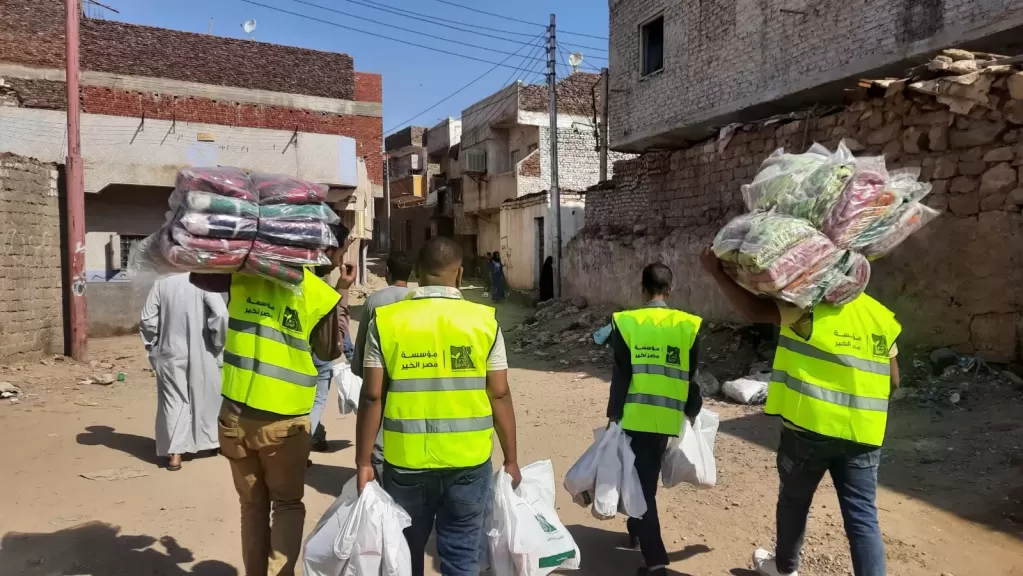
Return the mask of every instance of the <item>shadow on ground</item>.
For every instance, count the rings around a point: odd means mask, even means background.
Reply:
[[[323,494],[334,497],[339,496],[346,482],[355,476],[356,472],[354,468],[324,464],[315,464],[306,470],[306,485]]]
[[[88,446],[102,446],[125,453],[145,463],[156,465],[160,465],[161,461],[156,455],[155,439],[133,434],[118,432],[111,426],[96,425],[87,427],[84,432],[77,435],[76,440],[79,445]]]
[[[1023,539],[1023,459],[1018,448],[1023,444],[1023,405],[1018,398],[1002,401],[988,398],[967,409],[942,409],[903,403],[892,403],[879,474],[880,485],[965,519]],[[780,421],[761,412],[722,421],[719,431],[776,451],[781,427]]]
[[[131,575],[192,576],[238,576],[238,571],[226,563],[206,560],[192,565],[195,559],[191,551],[183,547],[171,536],[156,537],[144,535],[124,535],[118,526],[96,521],[50,533],[28,533],[8,532],[0,541],[0,576],[46,576],[66,574],[112,575],[119,574]]]
[[[615,576],[635,574],[638,568],[644,565],[641,552],[623,547],[628,542],[625,532],[612,531],[583,525],[571,525],[567,527],[579,548],[581,553],[583,569],[586,574],[596,576]],[[683,562],[697,555],[710,552],[710,548],[701,544],[687,546],[681,550],[669,551],[669,559],[672,563]],[[672,576],[687,576],[683,573],[669,569],[668,574]]]

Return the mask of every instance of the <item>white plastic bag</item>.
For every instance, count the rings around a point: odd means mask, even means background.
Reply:
[[[590,506],[596,480],[596,474],[600,451],[605,429],[601,427],[593,430],[594,441],[575,464],[570,468],[563,483],[563,487],[583,506]]]
[[[569,471],[563,485],[577,503],[588,506],[592,503],[592,514],[599,519],[611,519],[619,512],[638,518],[645,514],[647,508],[635,466],[635,456],[631,449],[630,440],[617,422],[605,429],[594,429],[595,441]]]
[[[572,536],[560,521],[555,508],[555,489],[553,468],[550,460],[543,460],[521,468],[522,482],[513,490],[511,477],[503,470],[498,472],[493,497],[493,526],[488,534],[491,556],[491,571],[496,576],[545,576],[558,569],[579,569],[581,560],[581,553]]]
[[[402,531],[412,523],[409,515],[375,482],[368,483],[361,496],[357,496],[356,479],[352,478],[343,488],[341,494],[323,516],[305,543],[303,569],[304,576],[411,576],[411,555]]]
[[[333,376],[338,389],[338,404],[339,410],[342,415],[350,414],[356,412],[358,408],[362,383],[362,379],[353,373],[349,364],[342,362],[336,362],[332,367]]]
[[[705,409],[698,414],[694,427],[686,420],[682,438],[671,438],[662,461],[661,481],[664,486],[669,489],[683,482],[708,489],[716,484],[716,463],[714,457],[714,446],[720,418],[715,412]]]
[[[744,405],[761,404],[766,402],[768,387],[768,383],[752,378],[741,378],[725,382],[722,386],[722,394],[734,401]]]

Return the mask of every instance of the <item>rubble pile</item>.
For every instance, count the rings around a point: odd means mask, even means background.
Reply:
[[[558,360],[561,365],[573,365],[581,363],[599,364],[610,368],[611,356],[609,347],[595,344],[592,333],[610,323],[614,307],[590,307],[587,300],[583,297],[556,299],[538,303],[536,313],[520,325],[508,330],[505,335],[510,349],[517,354],[530,354],[541,360]]]
[[[1023,125],[1023,58],[998,55],[958,49],[947,49],[927,63],[909,71],[907,78],[868,81],[869,85],[884,88],[887,97],[905,90],[931,96],[955,114],[974,117],[983,117],[987,111],[1003,111],[1003,105],[1008,104],[1004,111],[1010,122]]]

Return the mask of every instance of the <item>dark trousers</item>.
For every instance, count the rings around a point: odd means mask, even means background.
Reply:
[[[662,458],[666,449],[669,437],[664,435],[644,432],[624,431],[631,439],[631,448],[635,456],[635,465],[648,509],[642,518],[628,518],[627,527],[629,535],[638,539],[645,564],[649,567],[667,565],[669,560],[662,538],[657,509],[656,493],[661,467]]]
[[[805,533],[808,514],[816,489],[825,472],[829,471],[837,491],[847,537],[849,541],[855,576],[886,576],[885,552],[875,504],[880,448],[861,445],[845,440],[830,438],[813,433],[784,428],[777,456],[777,464],[781,485],[776,514],[777,530],[776,562],[780,573],[796,572]]]
[[[383,489],[411,516],[411,526],[405,529],[404,534],[410,548],[413,576],[423,576],[425,568],[425,548],[435,524],[437,532],[436,541],[441,573],[445,576],[477,576],[481,573],[479,564],[485,517],[490,498],[492,467],[490,460],[479,466],[465,469],[445,469],[416,471],[396,468],[387,462],[383,464]]]

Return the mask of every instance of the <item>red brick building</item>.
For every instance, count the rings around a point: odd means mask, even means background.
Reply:
[[[189,165],[231,165],[282,173],[326,183],[341,190],[362,190],[338,206],[351,228],[366,238],[372,233],[373,195],[382,195],[382,76],[357,71],[350,55],[103,20],[81,19],[81,69],[82,153],[85,168],[88,296],[90,333],[96,335],[132,328],[149,285],[128,281],[124,271],[130,243],[154,231],[163,220],[167,197],[176,170]],[[65,16],[63,0],[0,0],[0,150],[62,165],[65,154]]]

